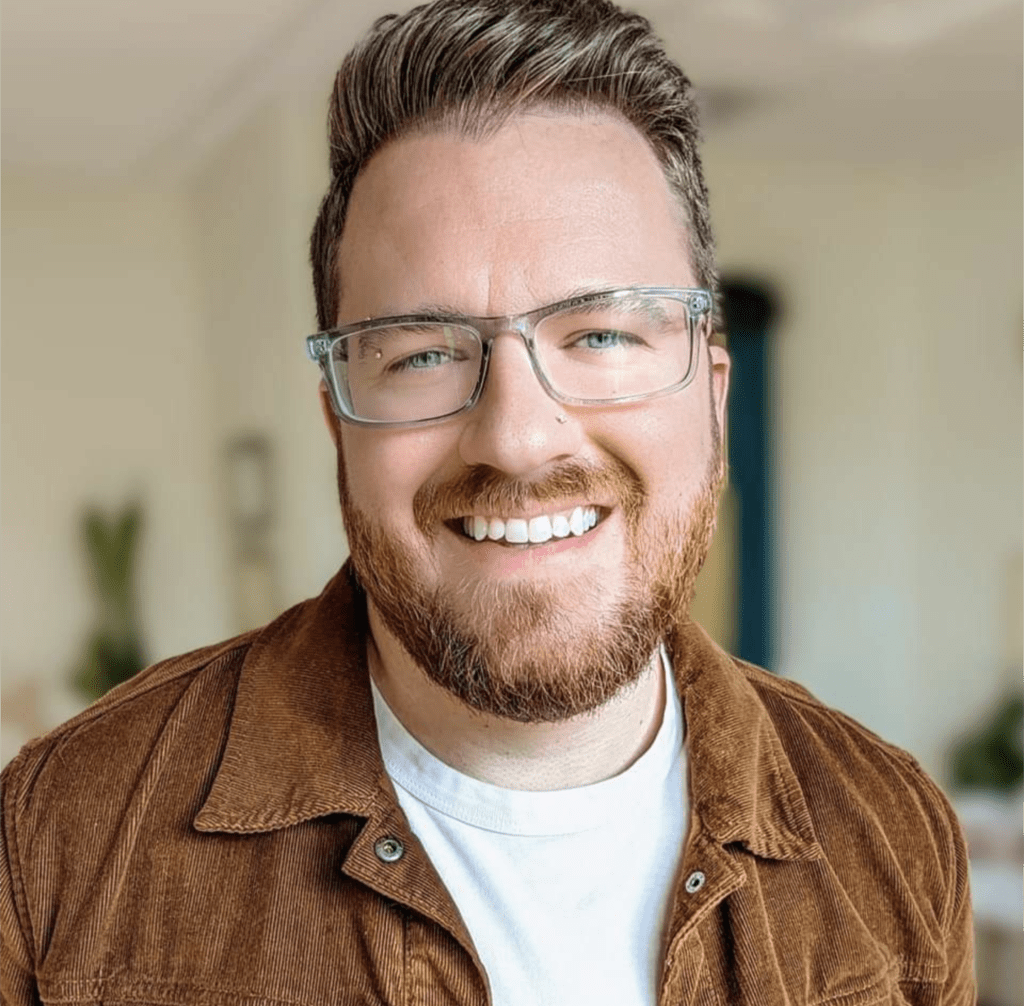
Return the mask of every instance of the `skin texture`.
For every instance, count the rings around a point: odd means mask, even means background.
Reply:
[[[624,770],[648,747],[660,722],[665,695],[651,655],[680,608],[686,609],[710,540],[723,470],[719,431],[723,428],[729,364],[725,351],[701,338],[697,376],[678,394],[625,406],[565,407],[548,396],[531,370],[526,348],[515,333],[501,333],[494,344],[487,385],[475,410],[438,425],[400,430],[368,430],[337,421],[321,392],[339,460],[339,490],[355,567],[369,597],[371,671],[388,704],[410,732],[446,763],[486,781],[521,789],[553,789],[595,782]],[[434,132],[397,139],[376,154],[355,182],[339,254],[342,289],[338,324],[436,306],[480,316],[515,314],[561,299],[579,290],[638,285],[695,286],[678,209],[649,147],[634,128],[617,117],[549,112],[517,116],[484,141]],[[524,549],[467,541],[444,522],[468,514],[530,517],[580,504],[600,505],[603,521],[583,538]]]

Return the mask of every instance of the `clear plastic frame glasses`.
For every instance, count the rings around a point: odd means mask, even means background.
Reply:
[[[336,414],[348,423],[381,428],[395,428],[441,422],[471,409],[478,401],[486,380],[491,347],[497,334],[517,333],[525,343],[535,375],[549,395],[560,403],[583,406],[633,402],[677,392],[691,382],[697,367],[699,334],[708,334],[712,303],[711,293],[703,289],[642,287],[603,291],[576,296],[517,316],[482,318],[443,314],[419,314],[372,319],[309,336],[306,341],[308,357],[320,365]]]

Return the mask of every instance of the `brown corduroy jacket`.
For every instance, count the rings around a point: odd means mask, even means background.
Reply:
[[[365,607],[346,567],[319,598],[296,606],[263,630],[156,665],[47,736],[28,744],[4,772],[2,885],[3,1003],[295,1006],[302,1004],[483,1004],[489,1001],[486,976],[460,914],[404,818],[379,754],[365,654]],[[692,819],[670,923],[659,1001],[704,1006],[860,1006],[902,1003],[951,1006],[975,1001],[966,849],[949,804],[912,758],[796,686],[725,655],[697,626],[687,625],[668,640],[686,720]],[[704,885],[684,882],[700,871]]]

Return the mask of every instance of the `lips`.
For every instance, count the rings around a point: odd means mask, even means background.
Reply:
[[[477,515],[463,517],[457,524],[463,535],[478,542],[486,540],[506,544],[539,544],[551,540],[584,535],[599,522],[601,516],[598,506],[578,506],[569,510],[559,511],[527,518],[505,516]]]

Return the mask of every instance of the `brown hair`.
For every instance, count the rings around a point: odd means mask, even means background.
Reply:
[[[544,105],[579,111],[605,110],[620,114],[647,138],[683,211],[697,283],[716,293],[716,279],[707,192],[698,151],[698,115],[689,79],[667,55],[646,18],[622,10],[605,0],[439,0],[377,21],[366,37],[346,56],[336,76],[329,107],[330,182],[311,235],[311,257],[319,326],[323,330],[336,325],[340,292],[337,257],[350,193],[359,171],[384,144],[400,136],[426,128],[450,128],[474,138],[489,134],[515,113]]]

